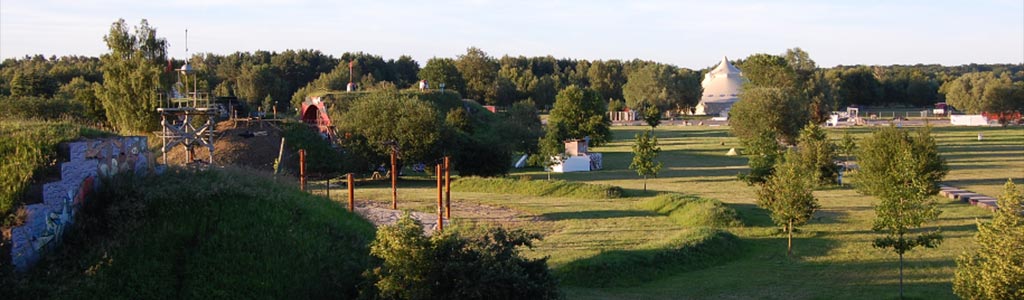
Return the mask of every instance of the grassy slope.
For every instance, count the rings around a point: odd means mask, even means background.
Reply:
[[[16,296],[71,298],[273,298],[353,298],[362,273],[368,264],[368,244],[373,237],[373,228],[368,222],[348,212],[338,204],[242,171],[227,170],[196,173],[173,171],[161,176],[142,179],[125,179],[108,184],[107,192],[98,194],[79,222],[80,228],[65,241],[68,245],[22,280],[14,283],[19,289]]]
[[[735,180],[735,175],[746,170],[746,158],[723,156],[731,147],[741,148],[724,127],[681,127],[659,128],[656,132],[663,149],[660,160],[666,164],[660,176],[649,181],[650,192],[641,192],[642,181],[628,166],[631,156],[629,149],[633,134],[647,127],[615,127],[615,142],[592,150],[604,153],[605,170],[597,172],[557,174],[556,179],[622,186],[631,197],[601,200],[453,192],[453,200],[505,206],[545,217],[546,221],[532,222],[521,226],[545,234],[545,239],[529,255],[552,257],[549,262],[557,270],[574,261],[592,258],[608,251],[637,250],[665,241],[687,229],[669,218],[637,207],[658,192],[676,192],[721,200],[737,210],[748,226],[728,229],[741,238],[745,252],[731,262],[701,270],[683,271],[634,287],[600,289],[565,286],[569,298],[615,299],[620,298],[668,299],[681,298],[833,298],[895,297],[897,290],[897,261],[894,253],[871,248],[870,243],[876,235],[870,231],[874,199],[860,195],[850,188],[838,188],[815,192],[824,207],[794,239],[796,259],[785,259],[785,239],[770,222],[765,212],[754,205],[755,189]],[[1024,129],[938,127],[934,132],[951,167],[947,181],[975,191],[996,195],[1008,176],[1024,183]],[[937,249],[915,250],[907,254],[906,291],[909,297],[945,299],[954,297],[950,283],[955,267],[954,258],[972,246],[975,220],[991,216],[985,210],[937,198],[943,211],[939,221],[927,225],[942,227],[947,241]],[[404,185],[399,189],[400,207],[423,211],[433,211],[434,191],[430,183]],[[357,191],[359,200],[390,201],[390,190],[382,186],[368,186]],[[545,178],[545,173],[533,170],[513,174]],[[848,129],[858,138],[871,132],[866,128]],[[830,130],[832,138],[841,138],[842,130]],[[978,132],[984,132],[985,141],[976,142]]]

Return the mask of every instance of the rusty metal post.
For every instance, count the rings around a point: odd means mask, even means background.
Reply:
[[[347,177],[348,199],[348,205],[350,212],[355,210],[354,209],[354,183],[353,174],[348,172]]]
[[[450,220],[451,216],[450,190],[450,160],[448,156],[444,156],[444,165],[445,187],[445,203],[446,219]]]
[[[299,150],[300,164],[300,186],[301,190],[305,191],[306,189],[306,181],[305,164],[306,166],[305,159],[305,152],[304,148]]]
[[[442,164],[437,164],[436,166],[437,188],[437,201],[438,223],[437,228],[438,232],[443,231],[443,215],[444,217],[442,190],[443,189],[442,182]]]
[[[391,154],[391,172],[392,194],[392,209],[397,209],[397,185],[396,154],[395,149],[392,149]]]

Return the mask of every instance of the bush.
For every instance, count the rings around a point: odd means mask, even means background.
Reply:
[[[3,285],[15,280],[13,298],[298,298],[356,298],[358,285],[363,282],[361,275],[369,266],[369,244],[375,234],[371,224],[328,199],[312,196],[293,187],[277,184],[271,179],[253,175],[248,171],[230,170],[190,171],[171,169],[159,176],[142,177],[122,176],[103,183],[103,187],[77,216],[74,231],[67,236],[61,249],[20,279],[6,279]]]
[[[743,226],[736,211],[717,200],[697,197],[692,195],[685,195],[673,193],[669,193],[660,195],[645,201],[638,204],[639,208],[653,211],[667,216],[676,223],[683,226],[692,227],[728,227]]]
[[[559,276],[564,284],[573,286],[606,288],[613,287],[636,286],[660,278],[685,271],[696,270],[724,262],[740,253],[742,248],[739,239],[733,234],[720,230],[703,227],[689,230],[662,242],[645,245],[642,249],[605,251],[592,258],[573,261],[558,270]]]
[[[521,229],[510,231],[500,228],[493,228],[464,237],[450,230],[430,237],[423,236],[421,225],[407,214],[394,225],[382,227],[371,247],[371,254],[382,261],[380,265],[366,274],[374,283],[372,291],[364,291],[364,295],[373,294],[386,299],[549,299],[560,298],[557,281],[547,268],[546,259],[526,259],[519,254],[517,247],[531,247],[533,240],[539,239],[540,235],[527,233]]]
[[[622,196],[622,191],[621,187],[599,184],[591,184],[575,182],[570,182],[563,180],[519,180],[512,178],[489,178],[470,177],[458,179],[452,183],[452,189],[457,191],[464,192],[498,193],[550,197],[559,197],[580,198],[599,199],[618,198]]]

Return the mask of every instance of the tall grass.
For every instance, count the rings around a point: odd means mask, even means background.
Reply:
[[[467,177],[458,179],[452,183],[452,190],[460,192],[473,192],[496,193],[551,197],[561,197],[578,198],[599,199],[618,198],[622,196],[622,191],[620,187],[602,184],[591,184],[579,182],[571,182],[563,180],[527,180],[523,179]]]

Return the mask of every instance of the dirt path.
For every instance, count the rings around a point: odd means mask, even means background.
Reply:
[[[500,225],[511,225],[524,222],[539,221],[539,217],[522,212],[507,208],[473,203],[452,202],[452,217],[457,220]],[[390,209],[390,203],[371,201],[357,201],[355,212],[379,227],[394,224],[401,217],[404,211]],[[437,215],[433,213],[416,212],[414,211],[409,214],[422,224],[425,232],[429,234],[436,230],[437,220]],[[444,225],[449,227],[449,220],[445,220]]]

